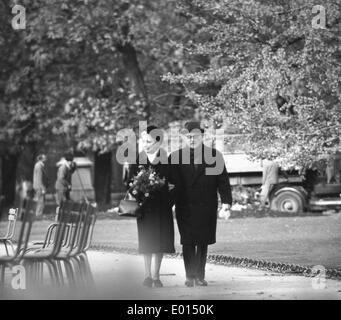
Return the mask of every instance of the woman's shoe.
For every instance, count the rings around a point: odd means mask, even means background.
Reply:
[[[153,281],[151,277],[147,277],[143,282],[143,286],[149,287],[151,288],[153,284]]]
[[[163,287],[163,286],[162,282],[158,279],[157,280],[153,280],[154,286],[159,288],[162,287]]]

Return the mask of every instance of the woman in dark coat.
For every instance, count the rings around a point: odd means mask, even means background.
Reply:
[[[138,240],[138,252],[144,255],[145,269],[145,278],[143,285],[150,287],[163,287],[162,283],[159,278],[160,276],[160,269],[163,256],[163,253],[175,253],[174,242],[174,228],[172,210],[172,205],[171,201],[168,181],[170,173],[170,165],[169,165],[166,151],[160,147],[162,140],[161,132],[154,126],[149,126],[146,131],[142,133],[143,150],[139,155],[136,165],[132,165],[131,175],[136,175],[138,171],[138,167],[142,165],[146,168],[152,167],[161,178],[166,177],[166,182],[165,186],[143,204],[141,208],[141,217],[137,218]],[[153,277],[151,272],[152,262],[152,257],[154,257],[154,272]]]

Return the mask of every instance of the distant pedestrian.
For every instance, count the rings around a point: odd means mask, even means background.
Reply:
[[[73,157],[72,154],[66,154],[57,164],[58,167],[57,178],[55,185],[56,193],[56,202],[59,208],[61,204],[61,203],[67,200],[70,200],[70,194],[72,187],[72,175],[73,173],[76,169],[76,165],[73,161]]]
[[[34,167],[33,178],[33,187],[34,191],[35,199],[37,202],[36,212],[36,216],[40,216],[43,214],[45,203],[45,195],[47,190],[48,184],[48,180],[45,165],[47,158],[45,154],[41,154],[37,156],[37,161]]]
[[[269,195],[274,185],[278,183],[279,181],[279,166],[276,162],[268,160],[264,160],[263,165],[262,184],[260,196],[261,204],[263,206],[265,206],[268,201],[269,203]]]
[[[122,181],[124,185],[126,188],[127,189],[128,189],[129,179],[131,175],[130,172],[131,167],[128,161],[125,161],[123,165],[122,177]]]

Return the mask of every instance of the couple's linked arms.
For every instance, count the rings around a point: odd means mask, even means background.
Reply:
[[[232,205],[232,195],[231,188],[229,180],[229,176],[225,164],[224,159],[221,153],[217,151],[217,160],[218,164],[217,167],[223,168],[222,172],[217,175],[217,181],[218,191],[221,199],[222,205],[222,209],[226,211],[229,210]],[[178,191],[179,193],[179,188],[176,187],[181,184],[181,178],[179,172],[179,166],[175,164],[170,164],[170,156],[169,158],[169,171],[168,180],[170,188],[170,195],[172,206],[176,201]]]

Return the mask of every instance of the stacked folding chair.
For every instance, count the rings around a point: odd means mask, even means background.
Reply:
[[[9,255],[7,250],[6,255],[0,257],[0,286],[3,287],[5,283],[5,271],[7,267],[11,267],[16,264],[19,264],[28,245],[35,214],[36,203],[32,200],[25,199],[20,213],[21,215],[21,224],[17,241],[16,245],[16,249],[12,248],[12,255]],[[6,243],[5,239],[2,243]]]
[[[6,248],[6,256],[0,257],[1,278],[0,279],[2,286],[5,282],[5,268],[17,264],[24,265],[27,277],[30,281],[30,285],[44,285],[46,276],[54,286],[59,287],[67,284],[73,287],[83,284],[89,284],[93,285],[93,280],[87,257],[86,252],[90,245],[94,227],[96,220],[96,210],[95,206],[89,203],[77,203],[69,201],[64,202],[60,208],[57,221],[51,224],[47,229],[44,241],[31,243],[29,241],[35,214],[36,203],[32,200],[25,200],[22,208],[19,214],[21,217],[21,224],[15,250],[12,241],[16,220],[12,224],[13,218],[9,221],[6,236],[1,240]],[[12,249],[12,255],[10,255],[7,246],[9,242]],[[15,218],[18,214],[16,211]]]
[[[12,252],[13,255],[14,253],[14,247],[12,241],[14,234],[16,223],[17,218],[18,214],[18,209],[10,209],[9,212],[8,217],[8,221],[6,234],[2,237],[0,237],[0,244],[3,244],[6,251],[7,256],[9,256],[9,253],[8,248],[10,245]]]

